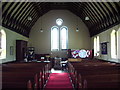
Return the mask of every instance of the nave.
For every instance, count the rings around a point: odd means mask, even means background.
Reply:
[[[52,89],[50,90],[58,89],[78,90],[85,89],[89,89],[106,88],[110,89],[111,88],[116,89],[114,90],[120,89],[120,68],[120,64],[116,63],[93,59],[94,60],[83,59],[83,60],[71,62],[72,61],[68,61],[68,65],[66,68],[62,67],[58,69],[54,69],[51,65],[51,62],[32,62],[12,63],[3,64],[2,82],[3,90],[9,89],[22,88],[20,89],[43,90],[47,90]],[[65,69],[62,69],[63,68]]]
[[[0,89],[4,90],[9,89],[28,89],[33,90],[56,89],[72,89],[76,90],[87,89],[96,89],[94,90],[103,89],[120,89],[120,0],[76,0],[68,2],[60,2],[63,0],[2,0],[0,3],[0,36]]]
[[[45,89],[43,90],[50,90],[48,89],[57,90],[55,89],[59,90],[64,89],[65,90],[66,89],[73,90],[73,88],[71,80],[68,72],[65,71],[65,72],[61,70],[56,70],[52,69],[52,71],[48,80],[45,86]]]

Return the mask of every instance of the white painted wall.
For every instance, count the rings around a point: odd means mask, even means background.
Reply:
[[[0,60],[0,63],[8,62],[13,61],[17,60],[16,59],[16,40],[23,40],[28,41],[28,38],[19,34],[8,29],[0,26],[0,29],[1,27],[4,31],[5,29],[6,35],[6,59]],[[13,55],[10,55],[10,46],[13,46],[14,52],[13,50]]]
[[[46,53],[52,53],[52,55],[53,57],[57,55],[61,57],[66,57],[66,52],[60,52],[62,51],[56,52],[51,52],[51,27],[55,25],[56,25],[56,19],[59,18],[63,19],[63,25],[67,26],[68,28],[68,47],[71,49],[79,49],[83,48],[86,49],[90,49],[90,37],[88,29],[84,23],[83,24],[82,20],[72,13],[70,11],[66,10],[52,10],[50,11],[43,16],[42,17],[42,27],[44,30],[44,32],[42,33],[40,32],[41,24],[41,18],[39,18],[33,27],[30,33],[29,42],[29,46],[31,46],[35,47],[35,53],[39,54]],[[80,31],[78,32],[76,32],[77,18],[78,20],[78,26],[80,27],[78,27]]]
[[[100,51],[100,56],[98,56],[99,59],[103,59],[108,61],[119,62],[120,62],[120,24],[118,25],[117,25],[99,34],[92,37],[91,40],[91,49],[95,48],[94,47],[94,38],[95,36],[99,36],[100,38],[100,43],[105,42],[110,42],[107,44],[108,48],[107,46],[108,54],[106,55],[102,55]],[[117,59],[115,59],[111,58],[111,43],[112,43],[110,39],[110,35],[112,31],[113,30],[114,30],[118,31],[119,29],[119,32],[118,37],[119,37],[117,41],[118,42],[117,47],[118,45],[117,50],[117,57],[118,55]]]

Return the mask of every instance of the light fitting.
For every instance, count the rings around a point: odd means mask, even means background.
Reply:
[[[80,29],[76,28],[76,32],[79,32],[79,30]]]
[[[59,18],[56,20],[56,24],[59,26],[62,25],[63,21],[61,18]]]
[[[29,15],[27,19],[30,21],[32,20],[32,19]]]
[[[89,19],[89,17],[86,16],[85,19],[87,22]]]
[[[41,27],[40,32],[43,32],[43,29]]]
[[[77,29],[76,27],[76,32],[79,32],[78,25],[78,16],[77,18],[76,22],[77,20],[77,26],[76,24]]]

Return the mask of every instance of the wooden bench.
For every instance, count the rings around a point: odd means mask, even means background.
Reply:
[[[81,62],[77,63],[78,62],[73,62],[69,63],[69,65],[68,66],[71,78],[76,89],[77,88],[82,87],[86,87],[85,81],[86,83],[87,81],[87,88],[94,88],[105,87],[105,85],[109,85],[110,84],[111,86],[109,87],[118,88],[120,69],[120,65],[118,64],[110,63],[101,61],[93,60],[94,61],[86,60],[82,60]],[[113,83],[113,87],[111,84],[111,83]],[[107,86],[106,86],[106,88],[110,88]],[[109,80],[112,79],[111,81]],[[117,76],[119,77],[116,77]]]
[[[9,63],[11,64],[7,63],[9,64],[3,64],[3,84],[2,82],[3,86],[3,90],[5,88],[27,88],[27,83],[30,81],[32,81],[33,86],[31,87],[37,87],[38,89],[38,84],[40,88],[43,88],[44,85],[46,80],[47,79],[49,75],[50,65],[49,63]],[[37,86],[36,84],[37,81]]]

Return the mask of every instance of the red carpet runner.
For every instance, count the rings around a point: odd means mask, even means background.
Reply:
[[[59,90],[57,89],[62,90],[60,89],[64,90],[62,89],[67,90],[73,90],[72,83],[71,84],[70,79],[68,73],[52,73],[51,72],[50,77],[46,85],[45,90],[51,90],[49,89],[54,90],[52,89]]]

